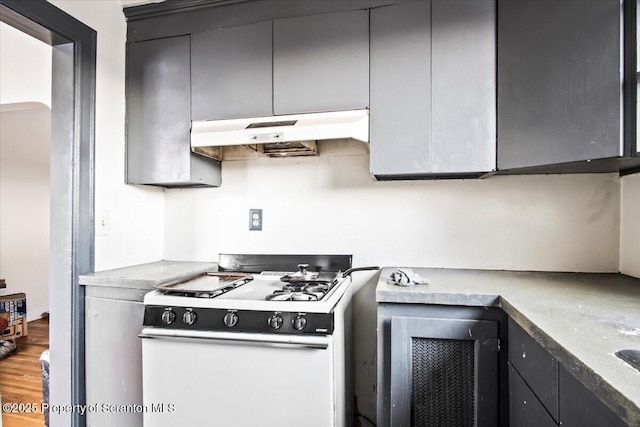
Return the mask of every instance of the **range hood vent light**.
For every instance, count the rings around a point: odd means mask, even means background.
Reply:
[[[316,141],[343,139],[351,139],[368,143],[369,135],[369,111],[365,109],[335,112],[302,114],[241,119],[201,121],[192,121],[191,145],[194,152],[220,160],[224,160],[224,147],[235,146],[245,146],[263,155],[273,157],[318,155]]]

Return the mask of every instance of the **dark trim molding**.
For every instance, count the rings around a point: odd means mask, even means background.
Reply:
[[[84,289],[78,284],[78,275],[94,272],[94,156],[95,120],[96,62],[97,32],[44,0],[0,0],[0,20],[52,46],[52,121],[50,203],[50,281],[49,286],[51,319],[50,324],[51,374],[49,388],[51,402],[55,404],[86,404],[84,341]],[[85,426],[87,420],[78,411],[60,413],[50,412],[51,425]]]
[[[246,2],[251,0],[167,0],[163,2],[122,8],[127,21],[135,21],[135,20],[152,18],[156,16],[195,10],[212,7],[222,6]]]
[[[80,42],[88,40],[95,31],[81,22],[44,0],[0,0],[0,20],[15,27],[24,32],[52,46],[70,42]]]
[[[620,177],[623,177],[629,175],[636,174],[640,173],[640,166],[638,166],[636,167],[627,169],[620,172]]]
[[[624,125],[623,129],[624,139],[625,156],[639,156],[636,133],[637,119],[637,82],[638,78],[637,67],[638,58],[636,58],[637,52],[636,46],[637,40],[637,22],[636,18],[637,10],[637,2],[633,1],[624,1],[623,4],[623,56],[624,60],[623,73],[623,119]]]
[[[629,169],[637,168],[640,164],[640,157],[629,157],[621,158],[617,157],[615,158],[595,159],[591,161],[581,161],[566,163],[530,167],[498,171],[496,175],[524,175],[547,174],[572,174],[595,173],[620,173],[620,175],[626,174]]]
[[[30,20],[24,20],[24,16],[1,3],[0,4],[0,21],[5,23],[51,46],[69,42],[69,40],[41,26]]]

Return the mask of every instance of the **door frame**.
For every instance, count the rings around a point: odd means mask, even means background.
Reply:
[[[49,259],[50,331],[50,369],[49,404],[80,405],[85,404],[84,319],[84,290],[78,283],[78,275],[94,272],[94,153],[95,133],[96,31],[44,0],[0,0],[0,20],[52,46],[52,130],[50,166],[50,255]],[[51,425],[83,426],[87,423],[79,411],[49,413]]]

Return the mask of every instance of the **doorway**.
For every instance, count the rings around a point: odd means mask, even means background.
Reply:
[[[93,272],[94,266],[94,175],[94,144],[96,32],[79,21],[44,0],[0,0],[0,20],[52,46],[52,128],[50,164],[50,244],[49,267],[50,323],[50,347],[51,359],[49,393],[51,405],[68,405],[85,404],[84,351],[84,291],[78,284],[78,275]],[[49,416],[51,425],[83,426],[85,422],[79,411],[53,412]]]

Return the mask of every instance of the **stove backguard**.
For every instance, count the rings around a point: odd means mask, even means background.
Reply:
[[[312,255],[306,254],[292,255],[270,254],[220,254],[218,267],[219,271],[229,271],[251,273],[259,273],[265,271],[293,272],[298,271],[298,264],[309,264],[308,271],[327,272],[333,272],[344,271],[352,267],[352,255]]]

